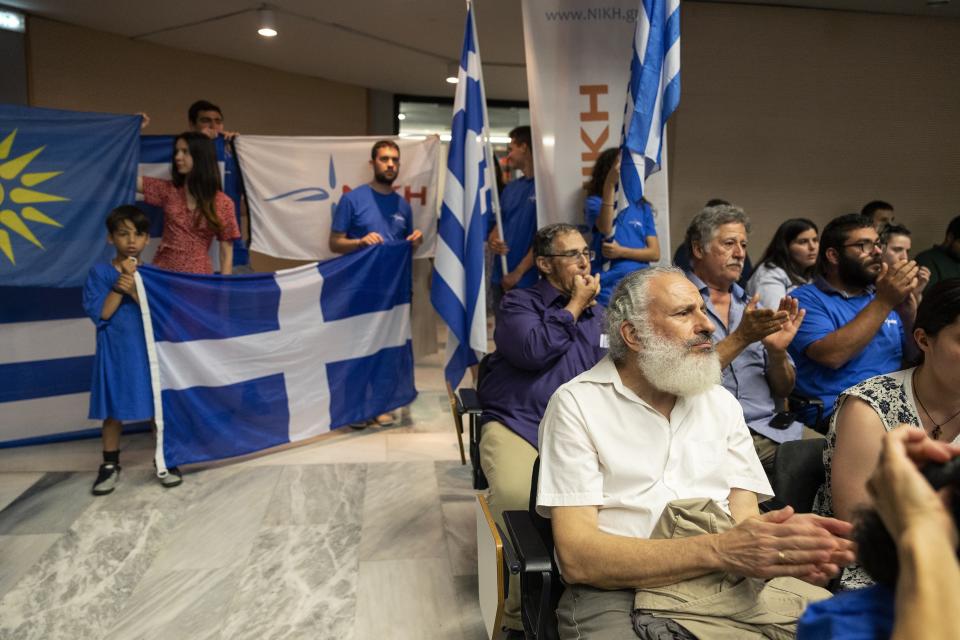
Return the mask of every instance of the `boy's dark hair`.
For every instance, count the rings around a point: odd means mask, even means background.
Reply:
[[[732,204],[730,202],[723,199],[717,198],[712,198],[705,203],[704,208],[709,207],[722,206],[720,205],[729,206]]]
[[[220,107],[206,100],[198,100],[191,105],[188,110],[188,118],[190,123],[194,125],[197,123],[197,119],[200,111],[215,111],[219,113],[222,119],[223,117],[223,113]]]
[[[858,561],[874,581],[892,588],[896,587],[900,569],[896,544],[874,508],[865,508],[857,511],[854,517],[854,539],[857,544]],[[960,524],[960,487],[951,486],[948,510],[956,526]],[[956,553],[960,558],[960,548]]]
[[[891,236],[896,235],[901,235],[909,237],[911,236],[911,232],[906,226],[899,224],[887,224],[881,229],[879,233],[881,241],[886,244]]]
[[[873,224],[870,218],[858,213],[849,213],[833,219],[825,226],[820,236],[820,242],[817,260],[817,270],[821,275],[825,275],[825,267],[827,263],[825,256],[827,250],[832,248],[841,253],[851,231],[864,228],[873,228]]]
[[[872,219],[874,213],[879,210],[887,210],[894,211],[894,206],[887,202],[879,200],[873,200],[862,207],[860,214]]]
[[[396,142],[389,140],[380,140],[375,143],[371,149],[371,160],[375,160],[377,156],[378,151],[382,148],[387,147],[393,148],[399,155],[400,151],[398,144]]]
[[[523,125],[514,128],[508,133],[509,138],[517,144],[525,144],[528,148],[532,150],[532,137],[531,126]]]
[[[128,220],[131,222],[138,233],[146,233],[149,231],[150,221],[146,214],[140,209],[133,205],[121,205],[112,210],[108,215],[106,219],[106,226],[109,233],[113,233],[118,230],[123,222]]]

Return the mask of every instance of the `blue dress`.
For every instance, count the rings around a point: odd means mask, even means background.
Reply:
[[[596,228],[601,202],[599,196],[589,196],[585,202],[585,220],[593,231],[591,249],[596,253],[592,265],[592,272],[600,275],[601,292],[596,300],[606,307],[616,285],[623,277],[636,270],[649,267],[649,263],[622,258],[610,260],[602,257],[603,235]],[[631,205],[619,213],[614,221],[613,236],[605,241],[615,240],[619,245],[627,248],[638,249],[648,248],[648,237],[657,236],[652,207],[645,202],[638,206]]]
[[[94,265],[89,274],[83,290],[83,308],[96,326],[96,349],[92,374],[89,418],[102,420],[109,417],[120,421],[139,421],[151,419],[154,415],[152,390],[140,306],[126,294],[116,312],[107,320],[101,319],[101,312],[107,296],[121,275],[110,262],[102,262]]]

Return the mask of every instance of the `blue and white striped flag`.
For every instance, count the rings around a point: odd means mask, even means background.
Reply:
[[[680,0],[642,0],[634,39],[621,142],[621,187],[618,197],[618,212],[627,207],[628,203],[637,204],[643,198],[645,177],[659,170],[664,125],[678,105],[680,96]]]
[[[438,229],[438,238],[431,294],[433,305],[448,327],[445,363],[445,378],[454,390],[461,381],[467,368],[478,362],[478,354],[486,351],[487,338],[484,281],[484,259],[485,221],[490,207],[487,157],[485,152],[486,118],[480,59],[472,8],[468,3],[464,40],[453,112],[452,129],[443,199]]]
[[[313,437],[345,424],[365,420],[414,401],[415,395],[410,327],[411,251],[409,242],[380,244],[339,258],[278,272],[227,277],[176,273],[146,266],[138,270],[141,300],[145,300],[144,323],[152,375],[158,439],[156,461],[159,471],[181,464],[227,458]]]

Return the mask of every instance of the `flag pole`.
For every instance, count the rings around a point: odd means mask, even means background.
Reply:
[[[488,115],[485,86],[483,79],[482,62],[476,24],[476,14],[474,10],[472,24],[472,34],[478,62],[478,74],[480,81],[480,85],[483,89],[483,114],[485,126],[484,131],[484,146],[487,169],[487,178],[491,193],[491,205],[495,217],[497,229],[502,242],[506,244],[503,232],[498,186],[495,172],[499,168],[494,166],[494,156],[490,139],[490,121]],[[507,258],[504,254],[500,256],[502,271],[504,276],[509,272]],[[473,5],[472,0],[466,0],[468,13]]]

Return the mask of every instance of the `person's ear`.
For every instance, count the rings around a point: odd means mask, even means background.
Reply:
[[[823,254],[827,262],[835,266],[839,264],[839,260],[840,256],[839,251],[835,248],[832,247],[825,250]]]
[[[622,321],[620,328],[620,333],[621,337],[628,348],[635,352],[639,352],[642,348],[641,341],[635,326],[630,321]]]
[[[921,328],[914,329],[913,335],[914,339],[921,350],[925,352],[931,348],[929,336],[927,335],[925,330]]]
[[[690,242],[690,252],[692,256],[699,260],[703,259],[705,255],[705,251],[702,245],[698,242]]]
[[[545,257],[541,256],[537,256],[535,260],[537,267],[542,274],[547,275],[552,273],[552,265],[549,259]]]
[[[108,231],[106,235],[107,243],[113,245],[114,243],[111,232]]]

